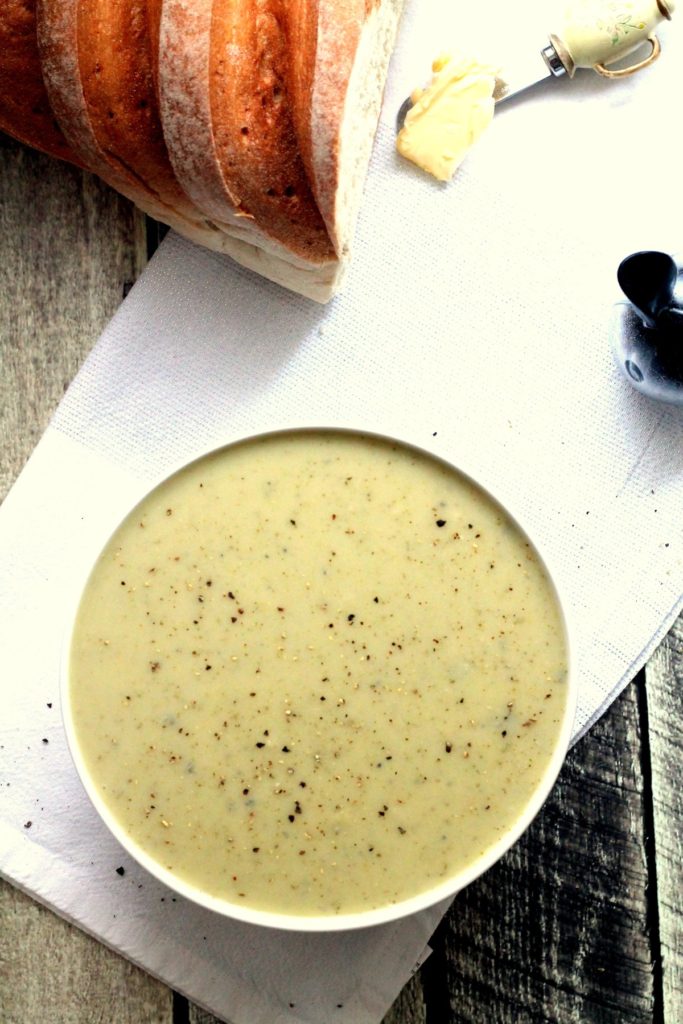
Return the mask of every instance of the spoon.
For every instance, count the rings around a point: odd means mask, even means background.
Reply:
[[[679,311],[675,308],[671,308],[678,272],[676,263],[670,255],[657,251],[641,251],[632,254],[624,259],[619,266],[617,273],[618,284],[647,327],[656,328],[660,317],[665,310],[667,320],[673,315],[677,321]]]

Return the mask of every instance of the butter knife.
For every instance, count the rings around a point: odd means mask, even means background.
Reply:
[[[493,99],[498,104],[547,79],[567,75],[572,78],[578,68],[590,69],[604,77],[614,79],[626,77],[652,64],[660,55],[661,46],[654,30],[663,20],[671,20],[675,7],[675,0],[575,0],[566,10],[557,31],[549,34],[547,46],[511,61],[496,77]],[[623,59],[641,48],[645,43],[650,47],[645,56],[628,65],[616,67]],[[397,118],[397,129],[401,129],[406,114],[414,102],[409,96],[400,107]]]

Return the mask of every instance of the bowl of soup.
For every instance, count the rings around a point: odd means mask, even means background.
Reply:
[[[90,570],[67,633],[61,702],[70,750],[84,787],[100,816],[124,848],[151,874],[196,903],[243,921],[295,930],[338,930],[382,923],[423,909],[459,891],[496,861],[529,825],[552,787],[568,747],[575,702],[566,619],[547,565],[516,519],[478,482],[432,453],[394,438],[337,428],[307,428],[260,434],[204,454],[154,487],[113,531]]]

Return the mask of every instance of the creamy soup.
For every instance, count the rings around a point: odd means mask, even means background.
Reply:
[[[70,658],[70,702],[77,743],[92,780],[107,807],[135,844],[178,879],[216,897],[251,908],[297,915],[335,915],[381,908],[431,889],[465,869],[512,828],[537,788],[556,746],[567,707],[566,641],[554,591],[530,543],[498,505],[452,468],[407,446],[344,432],[306,431],[266,436],[221,450],[190,465],[152,492],[120,526],[94,567],[78,612]]]

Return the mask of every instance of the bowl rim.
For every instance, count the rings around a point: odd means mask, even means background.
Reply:
[[[575,642],[571,617],[557,585],[557,578],[542,547],[533,539],[508,501],[503,502],[485,482],[437,450],[440,446],[427,447],[392,433],[326,422],[319,425],[306,423],[251,432],[233,437],[176,463],[175,468],[166,471],[151,484],[141,483],[139,494],[112,526],[104,526],[97,534],[103,538],[96,546],[96,555],[86,559],[87,569],[77,572],[78,584],[67,603],[59,670],[60,709],[69,752],[83,788],[101,821],[126,852],[142,867],[174,893],[199,906],[234,920],[279,930],[299,932],[340,932],[387,924],[410,916],[452,898],[496,863],[520,838],[536,817],[554,786],[569,749],[576,712],[578,695],[574,662]],[[338,914],[295,914],[257,909],[214,896],[176,876],[162,865],[130,836],[107,805],[90,774],[80,748],[70,700],[70,655],[76,620],[85,590],[101,554],[119,527],[150,494],[192,465],[226,450],[270,438],[308,433],[332,433],[396,444],[436,461],[471,484],[506,515],[529,544],[546,576],[557,606],[563,631],[567,658],[566,699],[562,721],[552,754],[523,811],[510,828],[463,869],[433,887],[386,906]]]

